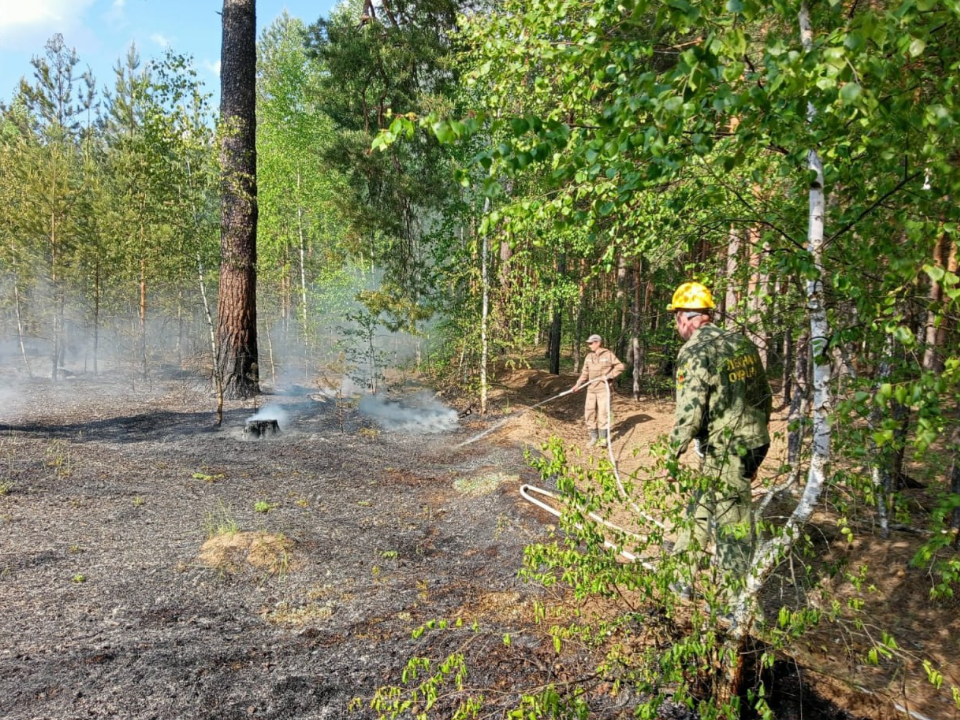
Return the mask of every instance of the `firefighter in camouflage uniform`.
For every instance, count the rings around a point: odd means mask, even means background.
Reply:
[[[727,579],[745,577],[754,550],[755,532],[751,501],[751,483],[769,448],[770,439],[768,427],[772,406],[772,394],[758,350],[746,336],[714,326],[711,317],[715,305],[709,289],[697,282],[680,285],[667,309],[675,314],[679,334],[685,341],[677,358],[675,423],[669,440],[677,458],[684,453],[693,440],[702,459],[702,482],[690,501],[691,527],[683,531],[674,546],[674,552],[703,551],[711,540],[715,542],[717,561]]]

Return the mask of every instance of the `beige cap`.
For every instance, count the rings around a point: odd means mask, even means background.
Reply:
[[[602,343],[602,339],[600,335],[596,334],[593,334],[588,337],[586,342],[589,344],[590,343],[595,342]]]

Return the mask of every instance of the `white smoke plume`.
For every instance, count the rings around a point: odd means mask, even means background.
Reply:
[[[276,420],[281,429],[287,429],[289,422],[289,414],[281,405],[271,404],[264,407],[247,420],[252,421]]]
[[[353,397],[365,394],[365,389],[356,383],[349,377],[344,377],[341,382],[341,393],[342,397]]]
[[[453,431],[458,426],[458,416],[456,411],[445,406],[428,393],[421,393],[410,398],[404,403],[388,401],[376,396],[365,395],[359,402],[359,412],[374,419],[385,429],[398,432],[435,434]]]

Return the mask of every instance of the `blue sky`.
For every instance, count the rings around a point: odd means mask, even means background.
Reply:
[[[142,61],[161,56],[167,46],[179,53],[192,55],[201,78],[209,91],[219,96],[219,73],[222,0],[0,0],[0,100],[9,101],[22,76],[32,79],[31,56],[43,55],[45,42],[57,32],[63,34],[66,45],[76,49],[80,62],[76,70],[78,75],[91,66],[100,89],[113,82],[113,67],[119,59],[124,57],[131,43],[136,43]],[[256,0],[258,34],[284,11],[310,24],[320,17],[327,16],[338,0]]]

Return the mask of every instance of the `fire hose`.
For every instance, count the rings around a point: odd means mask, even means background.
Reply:
[[[538,495],[550,498],[559,503],[563,501],[560,496],[546,489],[524,483],[520,489],[521,496],[529,502],[557,517],[561,516],[561,511],[536,497]],[[599,524],[616,531],[628,537],[639,540],[646,540],[644,536],[629,531],[608,521],[591,511],[587,513],[587,517]],[[617,546],[608,540],[604,540],[604,547],[618,550],[618,554],[631,562],[640,562],[643,567],[650,570],[656,569],[654,565],[641,559],[633,553]],[[577,529],[583,527],[576,524]]]
[[[629,496],[621,480],[617,463],[612,450],[611,426],[612,422],[611,393],[608,378],[604,376],[587,382],[584,387],[600,381],[604,382],[607,398],[606,436],[608,441],[606,446],[611,467],[621,496],[627,500],[631,509],[645,520],[654,524],[663,530],[668,530],[665,525],[642,510]],[[535,496],[547,497],[557,502],[563,502],[559,495],[543,488],[525,483],[520,489],[520,494],[524,499],[560,518],[562,512]],[[459,444],[457,448],[476,442],[509,421],[514,419],[527,412],[574,392],[571,388],[536,404],[520,412],[503,419],[483,432]],[[625,535],[643,541],[644,536],[632,533],[591,512],[587,516],[595,522]],[[650,570],[652,566],[626,550],[620,549],[619,554],[633,563],[638,561]],[[612,542],[604,541],[605,547],[617,548]]]

